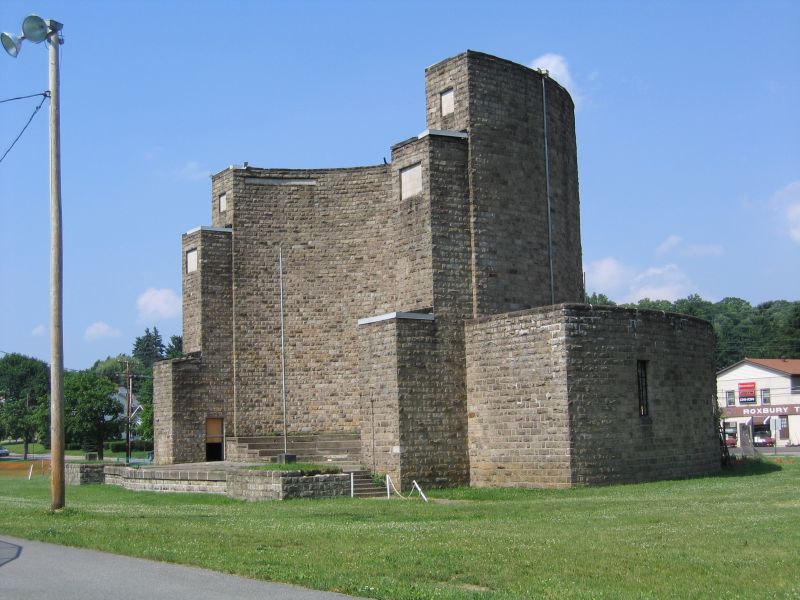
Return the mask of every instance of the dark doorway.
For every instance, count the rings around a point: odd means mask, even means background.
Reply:
[[[206,424],[206,461],[222,461],[224,458],[224,439],[223,418],[208,418]]]

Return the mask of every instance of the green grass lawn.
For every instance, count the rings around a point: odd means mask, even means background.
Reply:
[[[14,443],[4,443],[0,444],[11,452],[21,455],[24,451],[24,443],[12,442]],[[28,449],[29,454],[49,454],[49,449],[38,443],[30,443]],[[125,458],[126,452],[116,452],[104,451],[104,458]],[[147,458],[150,452],[146,451],[132,451],[131,456],[134,458]],[[81,450],[65,450],[65,455],[70,456],[85,456],[85,452]]]
[[[11,452],[21,454],[24,452],[24,444],[19,442],[4,442],[0,444]],[[49,453],[49,449],[44,448],[43,444],[37,443],[30,443],[28,446],[28,450],[29,454],[38,454]]]
[[[0,479],[0,532],[21,537],[204,567],[240,575],[377,598],[782,598],[800,596],[797,560],[800,543],[800,460],[782,459],[778,462],[747,463],[716,477],[635,485],[548,491],[458,489],[428,492],[432,500],[308,500],[248,503],[211,495],[140,493],[109,486],[68,487],[66,509],[60,514],[49,513],[49,480]]]

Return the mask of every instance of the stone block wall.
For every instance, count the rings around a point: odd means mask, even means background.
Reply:
[[[573,479],[576,484],[597,484],[635,482],[712,474],[720,469],[720,450],[713,405],[716,389],[713,330],[708,322],[685,315],[645,310],[569,305],[562,309],[568,344],[568,375]],[[648,416],[640,416],[636,361],[646,361]]]
[[[477,487],[569,487],[571,483],[571,446],[567,376],[566,333],[560,310],[553,311],[550,307],[477,319],[466,324],[466,348],[470,477],[470,485]]]
[[[301,471],[253,471],[239,470],[228,473],[227,493],[231,497],[249,501],[280,500],[310,498],[325,498],[346,497],[350,496],[350,474],[303,475]]]
[[[392,147],[392,194],[396,207],[390,217],[394,224],[394,239],[389,242],[394,246],[396,282],[396,296],[392,310],[403,311],[430,309],[433,304],[433,288],[432,271],[433,267],[431,229],[430,167],[429,137],[410,139]],[[401,171],[418,164],[421,168],[422,191],[418,194],[403,199],[401,192]],[[365,313],[362,317],[372,316]]]
[[[468,51],[426,69],[427,124],[430,129],[453,129],[467,131],[469,135],[469,195],[472,224],[472,262],[474,286],[474,316],[493,314],[568,301],[577,302],[583,299],[577,164],[573,103],[567,91],[553,80],[519,64],[477,52]],[[447,117],[441,115],[439,93],[450,88],[454,89],[456,111]],[[552,255],[554,294],[550,290],[550,254]],[[548,174],[551,203],[549,219],[547,211]],[[547,117],[545,137],[545,105]]]
[[[187,358],[158,362],[154,367],[154,459],[157,464],[170,464],[178,462],[196,462],[206,460],[206,421],[210,418],[222,418],[224,427],[234,419],[227,401],[232,395],[233,300],[231,274],[232,262],[232,233],[230,229],[210,228],[199,228],[184,235],[182,240],[183,304],[183,348]],[[188,252],[197,252],[197,269],[189,273],[187,266]]]
[[[67,485],[101,484],[105,482],[104,469],[104,464],[84,464],[65,462],[65,481]]]
[[[400,427],[401,471],[399,480],[403,490],[410,489],[413,479],[423,485],[437,487],[467,484],[468,478],[467,437],[465,413],[466,395],[462,380],[463,370],[454,368],[459,359],[463,360],[463,348],[454,348],[437,316],[434,320],[398,320],[396,327],[396,339],[399,423]]]
[[[388,473],[399,488],[410,489],[413,479],[426,486],[442,486],[464,484],[468,482],[468,465],[466,447],[465,389],[458,379],[459,371],[452,371],[453,355],[463,361],[463,348],[452,349],[440,330],[438,320],[429,314],[399,313],[375,322],[359,325],[360,370],[360,387],[364,396],[362,408],[362,462],[376,473]]]
[[[154,363],[154,461],[158,464],[169,464],[205,461],[205,426],[208,410],[204,401],[207,389],[204,384],[201,358],[194,356],[189,356],[184,358],[162,361]]]
[[[232,171],[233,220],[233,271],[235,389],[230,403],[235,414],[233,436],[265,435],[282,429],[278,247],[282,244],[285,317],[287,420],[290,434],[317,431],[358,431],[360,398],[356,384],[358,368],[356,324],[359,317],[391,311],[395,303],[396,274],[393,235],[395,202],[392,196],[391,166],[319,170],[236,169]]]
[[[202,469],[186,470],[157,469],[147,468],[138,469],[125,466],[107,465],[105,469],[105,483],[136,491],[177,492],[227,494],[227,474],[223,471],[210,471]]]
[[[396,331],[397,319],[385,319],[377,322],[363,324],[358,327],[359,373],[358,383],[362,400],[360,413],[361,431],[361,463],[375,473],[388,473],[394,481],[400,481],[400,434],[398,384],[398,375]]]
[[[709,323],[692,317],[654,311],[580,305],[560,305],[473,320],[467,324],[467,371],[471,481],[472,485],[508,485],[522,487],[544,487],[631,482],[704,475],[719,471],[720,457],[712,406],[715,382],[713,332]],[[640,416],[637,361],[646,361],[648,415]]]

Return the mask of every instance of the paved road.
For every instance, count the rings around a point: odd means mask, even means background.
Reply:
[[[120,556],[99,552],[13,538],[0,533],[0,598],[11,600],[117,600],[250,600],[254,599],[309,600],[341,600],[353,597],[333,593],[313,591],[286,585],[261,582],[201,569]]]

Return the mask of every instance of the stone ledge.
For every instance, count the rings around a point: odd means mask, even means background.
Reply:
[[[300,470],[287,470],[263,471],[243,469],[223,470],[150,468],[140,469],[115,465],[79,465],[93,467],[105,476],[98,482],[114,485],[137,491],[156,491],[225,494],[230,497],[251,501],[278,500],[300,498],[329,498],[350,496],[350,474],[303,475]]]
[[[104,465],[100,463],[96,464],[74,463],[65,463],[65,481],[67,485],[85,485],[105,482]]]

